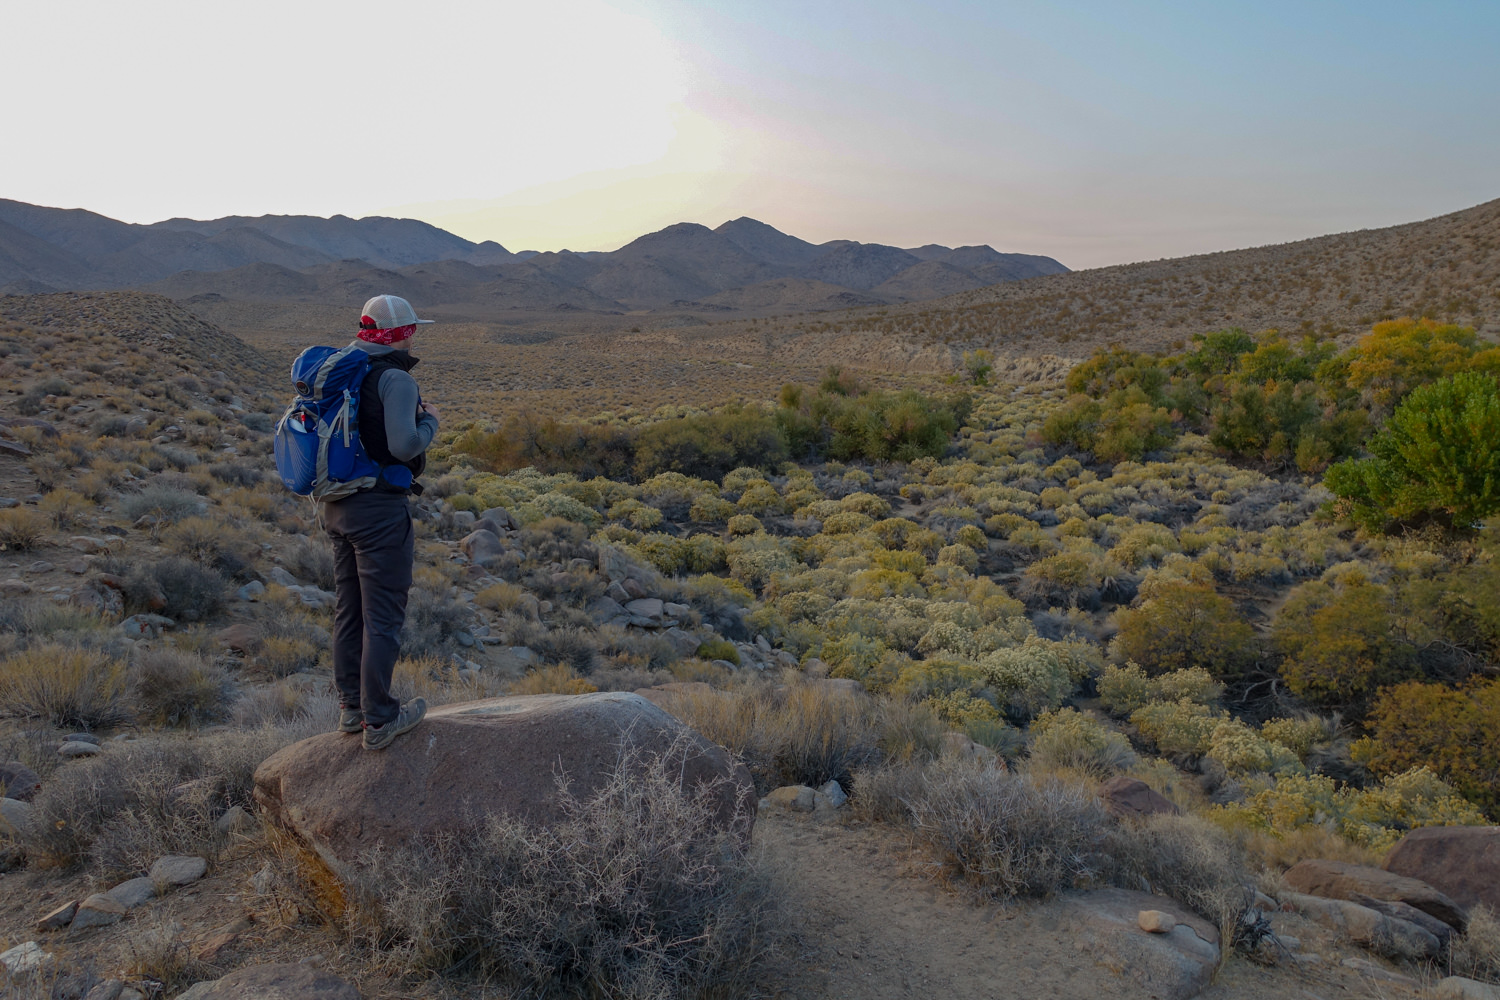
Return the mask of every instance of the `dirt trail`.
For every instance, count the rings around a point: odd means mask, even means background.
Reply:
[[[1045,905],[976,905],[915,872],[894,835],[871,828],[818,825],[800,818],[764,816],[756,822],[755,839],[786,872],[794,903],[805,919],[804,950],[782,981],[762,987],[776,997],[838,1000],[904,1000],[909,997],[954,1000],[1035,997],[1051,1000],[1143,1000],[1158,994],[1124,970],[1110,969],[1080,948],[1058,909]],[[1215,984],[1199,996],[1205,1000],[1330,1000],[1355,997],[1408,998],[1420,995],[1404,985],[1374,980],[1337,964],[1337,956],[1328,950],[1332,962],[1313,968],[1259,965],[1231,958]],[[1287,914],[1279,919],[1307,942],[1332,949],[1337,943],[1321,939],[1317,928]],[[1344,948],[1342,953],[1371,958],[1357,949]]]

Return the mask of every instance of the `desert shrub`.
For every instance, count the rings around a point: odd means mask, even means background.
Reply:
[[[1165,754],[1181,753],[1199,755],[1207,753],[1216,727],[1228,717],[1226,712],[1186,698],[1173,702],[1152,702],[1130,713],[1130,721],[1144,737]]]
[[[590,693],[599,690],[596,686],[583,678],[567,663],[558,663],[548,666],[543,666],[528,672],[509,686],[507,694],[513,695],[561,694],[572,695]]]
[[[468,606],[453,599],[445,594],[422,588],[413,588],[408,601],[405,619],[400,636],[400,646],[403,656],[418,658],[445,654],[456,646],[455,636],[466,629],[473,619],[473,612]]]
[[[1342,708],[1352,705],[1360,710],[1378,688],[1410,678],[1417,668],[1414,649],[1402,639],[1393,619],[1389,589],[1354,575],[1333,586],[1320,580],[1306,583],[1293,590],[1273,624],[1273,636],[1285,657],[1280,669],[1293,693],[1314,703]]]
[[[1080,551],[1064,551],[1047,556],[1028,566],[1024,572],[1019,594],[1030,603],[1038,607],[1069,606],[1091,609],[1097,608],[1103,598],[1117,600],[1128,596],[1131,590],[1124,578],[1124,569],[1106,555]]]
[[[1030,635],[1020,646],[1003,648],[987,654],[978,661],[980,676],[998,692],[1017,717],[1028,718],[1059,707],[1082,679],[1098,666],[1097,653],[1086,644],[1054,642]]]
[[[1137,665],[1132,662],[1124,666],[1106,665],[1097,685],[1098,696],[1106,710],[1116,715],[1127,715],[1151,702],[1174,702],[1184,699],[1206,705],[1214,703],[1223,692],[1223,687],[1206,669],[1195,667],[1150,677]]]
[[[1500,921],[1489,907],[1480,902],[1470,910],[1468,926],[1464,934],[1453,939],[1449,953],[1449,974],[1491,983],[1500,983]]]
[[[71,490],[65,489],[55,489],[45,495],[37,504],[37,511],[47,517],[54,527],[60,530],[70,528],[86,508],[93,505],[87,498]]]
[[[258,553],[254,540],[231,522],[215,518],[196,516],[181,520],[164,531],[161,536],[163,544],[173,551],[195,562],[210,566],[229,577],[236,577],[244,572]]]
[[[1107,878],[1115,884],[1131,888],[1142,887],[1186,905],[1228,935],[1251,904],[1250,871],[1245,849],[1238,839],[1208,821],[1198,817],[1161,815],[1111,831],[1107,849],[1109,856]]]
[[[0,510],[0,549],[11,551],[28,551],[36,547],[45,535],[47,525],[45,519],[32,509],[21,507]]]
[[[711,639],[700,644],[694,656],[703,660],[724,660],[736,666],[740,665],[740,657],[737,649],[732,642],[722,639]]]
[[[735,515],[737,508],[733,503],[717,495],[701,494],[694,498],[689,509],[689,516],[692,520],[700,522],[725,522]]]
[[[296,635],[266,635],[250,665],[256,671],[274,678],[283,678],[292,674],[312,670],[317,664],[321,646],[308,638]]]
[[[112,747],[104,754],[75,762],[54,774],[32,802],[34,822],[22,842],[29,857],[47,867],[72,867],[86,862],[99,876],[115,879],[143,874],[161,855],[194,853],[213,859],[226,840],[213,823],[231,805],[252,806],[253,772],[263,760],[287,742],[288,736],[272,728],[252,731],[222,732],[187,740],[139,740]]]
[[[672,712],[705,737],[743,757],[761,794],[787,784],[805,784],[817,787],[833,779],[848,787],[853,771],[877,764],[884,756],[881,745],[883,732],[881,708],[872,698],[794,679],[777,691],[760,687],[723,691],[678,693],[673,696]]]
[[[1043,713],[1033,721],[1029,731],[1029,756],[1033,763],[1044,768],[1061,768],[1080,771],[1099,778],[1107,777],[1127,768],[1136,760],[1126,737],[1091,716],[1067,707],[1054,712]]]
[[[150,483],[139,492],[125,496],[120,501],[119,512],[132,522],[146,516],[162,523],[174,523],[188,517],[201,513],[205,503],[196,491],[158,483]]]
[[[1262,736],[1291,750],[1300,759],[1305,760],[1316,744],[1327,742],[1329,738],[1329,729],[1322,720],[1315,718],[1274,718],[1262,723],[1260,732]]]
[[[1226,719],[1219,722],[1209,735],[1207,754],[1220,763],[1230,774],[1275,773],[1301,770],[1299,759],[1294,751],[1269,739],[1238,720]]]
[[[812,393],[799,386],[785,386],[775,420],[793,457],[822,453],[841,461],[861,458],[873,461],[911,461],[923,456],[938,458],[947,450],[950,439],[967,417],[973,402],[967,393],[941,399],[910,390],[898,392],[862,392],[856,387],[845,393],[822,388]]]
[[[91,650],[44,644],[13,652],[0,661],[0,713],[17,717],[45,719],[59,727],[105,728],[129,721],[127,676],[123,663],[105,654]]]
[[[763,530],[762,522],[755,516],[751,514],[737,514],[727,519],[726,529],[731,536],[746,535],[753,535]]]
[[[512,610],[520,603],[525,591],[522,587],[514,584],[501,582],[486,587],[475,594],[474,603],[490,610],[503,613]]]
[[[312,535],[298,538],[284,553],[285,567],[299,580],[309,582],[324,590],[333,591],[336,584],[334,555],[331,541],[321,531]]]
[[[371,942],[393,970],[419,969],[449,972],[463,967],[535,996],[574,996],[590,993],[627,997],[694,996],[741,989],[772,947],[782,925],[774,882],[734,830],[717,830],[709,789],[683,790],[673,754],[654,759],[626,747],[607,783],[585,798],[559,785],[560,822],[538,827],[516,818],[495,816],[479,834],[438,838],[374,855],[362,879]]]
[[[988,763],[950,759],[940,761],[929,769],[919,794],[908,803],[910,822],[918,839],[945,874],[998,898],[1046,896],[1093,880],[1102,872],[1104,860],[1099,850],[1110,821],[1098,799],[1083,787],[1054,780],[1013,774]]]
[[[547,661],[564,664],[577,673],[584,675],[591,673],[599,663],[599,650],[597,641],[593,635],[578,628],[562,628],[549,630],[536,630],[525,635],[525,644],[536,652]]]
[[[1116,656],[1142,664],[1149,673],[1164,673],[1202,666],[1219,677],[1237,673],[1250,655],[1254,633],[1230,601],[1209,587],[1182,583],[1160,585],[1138,607],[1119,610],[1114,617],[1118,629],[1113,648]]]
[[[137,651],[132,670],[133,694],[142,719],[157,725],[197,725],[222,719],[228,714],[234,686],[224,669],[198,655],[164,647]]]
[[[1459,688],[1411,682],[1384,689],[1378,694],[1367,720],[1370,735],[1353,746],[1354,757],[1378,775],[1389,775],[1426,765],[1471,801],[1491,811],[1500,805],[1500,679],[1475,680]]]
[[[219,573],[201,566],[187,558],[172,556],[147,564],[135,565],[123,574],[123,594],[127,611],[132,613],[155,611],[177,620],[187,622],[203,621],[221,609],[228,597],[229,590],[227,582]]]
[[[12,633],[20,639],[23,646],[55,637],[69,637],[65,644],[98,647],[104,637],[98,631],[102,623],[100,615],[94,611],[70,605],[64,605],[36,597],[8,600],[0,604],[0,633]]]
[[[738,467],[774,468],[787,458],[787,445],[771,416],[757,408],[732,406],[712,413],[655,422],[643,428],[636,439],[635,474],[644,479],[666,471],[717,481]]]

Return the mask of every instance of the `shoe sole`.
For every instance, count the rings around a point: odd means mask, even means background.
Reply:
[[[377,737],[378,742],[372,743],[371,738],[372,730],[366,727],[363,745],[364,749],[371,750],[383,750],[397,738],[413,729],[425,718],[426,708],[425,701],[421,701],[421,710],[415,717],[399,728],[395,729],[388,734],[382,730]],[[395,722],[386,724],[391,727]]]

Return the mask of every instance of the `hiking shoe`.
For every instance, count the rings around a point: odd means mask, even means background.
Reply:
[[[425,716],[426,708],[425,699],[417,698],[401,706],[397,717],[390,722],[379,726],[364,725],[363,745],[365,749],[374,750],[384,749],[400,735],[414,728]]]
[[[337,731],[346,734],[353,734],[360,733],[363,728],[363,720],[361,710],[354,708],[341,708],[339,716]]]

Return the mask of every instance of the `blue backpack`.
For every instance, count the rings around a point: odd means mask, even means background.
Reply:
[[[370,367],[370,356],[355,344],[341,349],[323,346],[308,347],[294,360],[290,376],[297,395],[275,428],[274,454],[277,471],[287,488],[297,494],[324,501],[336,500],[377,485],[384,470],[368,456],[359,439],[358,415],[361,387]]]

